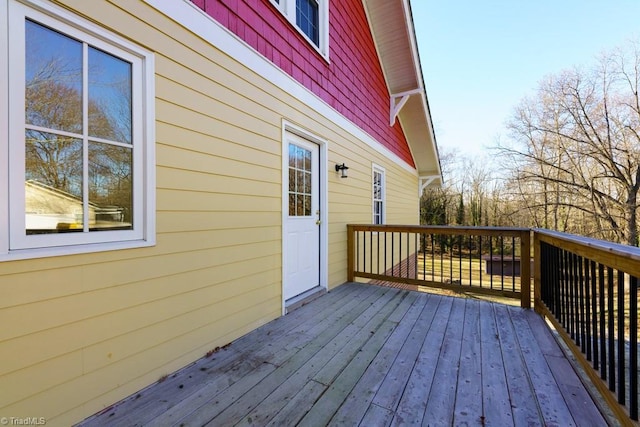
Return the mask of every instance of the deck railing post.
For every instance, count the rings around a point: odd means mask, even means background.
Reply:
[[[521,307],[526,308],[531,308],[531,238],[530,231],[527,230],[520,233],[521,249],[520,277],[521,281]]]
[[[535,230],[533,232],[533,266],[534,300],[534,309],[538,314],[542,314],[542,295],[541,266],[542,250],[540,241],[539,236]]]
[[[354,239],[354,229],[353,225],[347,225],[347,281],[351,282],[355,281],[355,272]]]

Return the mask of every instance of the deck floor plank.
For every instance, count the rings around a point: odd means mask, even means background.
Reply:
[[[541,349],[528,321],[521,310],[511,310],[511,316],[516,334],[529,375],[533,380],[533,390],[539,405],[544,421],[549,425],[577,425],[568,406],[564,400],[562,393],[548,365],[543,349]],[[543,330],[536,333],[544,333]]]
[[[366,325],[362,330],[363,334],[368,334],[369,338],[366,342],[358,351],[354,352],[349,362],[336,378],[331,381],[330,386],[313,407],[301,421],[299,425],[313,427],[327,425],[339,407],[346,399],[362,376],[364,372],[373,360],[399,323],[387,319],[390,315],[385,315],[382,322],[374,329]],[[394,308],[397,314],[407,310],[407,306],[399,302]],[[398,292],[398,297],[405,297],[407,291]]]
[[[255,353],[249,355],[239,354],[240,360],[244,357],[255,360],[260,364],[268,364],[275,369],[276,363],[282,363],[283,354],[293,357],[299,346],[306,342],[320,347],[325,335],[331,335],[335,329],[340,327],[339,318],[348,321],[356,319],[377,301],[383,305],[391,293],[374,292],[370,289],[363,289],[362,298],[352,298],[346,303],[334,309],[334,315],[320,318],[314,315],[313,307],[303,307],[298,310],[307,311],[312,322],[305,321],[297,323],[295,327],[290,329],[283,328],[281,334],[255,334],[250,338],[254,341]],[[234,375],[233,380],[228,380],[224,377],[211,383],[206,383],[190,397],[178,400],[170,409],[159,415],[153,421],[153,425],[163,426],[198,412],[198,408],[204,407],[210,402],[216,402],[215,397],[230,390],[234,394],[233,386],[244,389],[244,383],[236,384],[242,376],[248,374],[250,370],[241,369],[235,370],[231,369]],[[319,340],[313,341],[300,341],[300,344],[287,347],[287,339],[294,341],[298,338],[297,331],[301,331],[312,328],[318,335]],[[219,408],[221,404],[226,404],[228,400],[218,401],[214,408],[209,408],[208,415],[213,416],[214,410]],[[215,374],[226,368],[224,364],[218,369],[212,369],[207,372],[210,374]],[[280,350],[280,356],[271,348],[283,347],[289,348],[287,352]],[[253,377],[259,381],[261,377]],[[276,320],[286,319],[286,316]]]
[[[269,394],[267,398],[248,414],[240,423],[251,425],[257,420],[261,420],[260,424],[264,424],[276,415],[287,403],[291,396],[306,384],[341,351],[345,348],[357,348],[356,340],[364,344],[369,337],[368,333],[363,331],[376,325],[382,312],[378,311],[375,305],[370,310],[372,316],[369,322],[360,326],[357,322],[347,325],[334,339],[311,356],[306,363],[295,372],[285,381]],[[411,300],[416,297],[407,293],[407,297],[402,301],[401,305],[411,304]],[[345,356],[343,366],[352,359]],[[360,316],[358,320],[362,321],[366,317]],[[259,394],[265,390],[258,390]]]
[[[462,345],[460,361],[460,371],[458,377],[454,413],[454,426],[477,425],[481,424],[482,410],[482,400],[478,398],[482,393],[481,348],[480,323],[479,319],[480,313],[480,301],[467,300],[462,334]]]
[[[514,424],[503,358],[503,352],[501,351],[497,323],[507,319],[496,319],[494,304],[483,304],[480,308],[481,336],[482,381],[483,415],[483,422],[492,425],[508,426]]]
[[[194,408],[188,416],[181,420],[181,424],[185,426],[192,425],[228,425],[232,419],[240,419],[247,415],[261,400],[256,403],[256,399],[263,398],[273,391],[315,354],[344,329],[349,322],[363,322],[371,316],[366,325],[372,323],[374,328],[378,319],[385,317],[385,313],[389,312],[393,306],[393,300],[398,298],[398,294],[394,292],[386,292],[370,304],[368,299],[359,304],[363,310],[353,310],[344,315],[341,322],[330,322],[326,319],[313,328],[318,332],[322,331],[315,340],[308,341],[303,348],[295,347],[287,351],[283,350],[274,356],[273,360],[265,363],[275,366],[274,370],[264,377],[255,377],[256,381],[249,390],[244,388],[244,380],[242,384],[241,392],[237,392],[234,386],[229,387],[220,398],[215,397]]]
[[[386,427],[390,426],[394,415],[394,412],[376,405],[372,403],[367,410],[359,426],[360,427]]]
[[[436,314],[422,346],[415,365],[410,374],[402,396],[395,411],[392,425],[421,424],[423,419],[427,404],[427,396],[429,395],[436,369],[437,363],[453,301],[451,298],[442,298],[437,308]]]
[[[330,424],[343,425],[358,425],[364,416],[375,394],[378,390],[386,375],[393,366],[397,366],[397,356],[410,335],[414,325],[418,320],[429,298],[415,298],[403,317],[398,319],[399,323],[389,338],[377,354],[348,397],[340,407],[332,419]],[[401,310],[395,312],[401,314]],[[390,321],[395,321],[390,317]]]
[[[503,358],[506,379],[510,398],[513,421],[516,426],[526,426],[535,425],[539,422],[541,415],[537,403],[536,398],[531,387],[531,378],[528,376],[526,367],[518,345],[513,324],[507,307],[502,305],[495,305],[494,310],[497,319],[501,319],[503,321],[497,322],[497,326]]]
[[[81,426],[156,425],[250,425],[254,426],[333,425],[381,426],[415,424],[430,425],[605,425],[605,421],[543,320],[533,312],[489,302],[426,294],[400,289],[353,283],[344,285],[241,338],[117,404],[110,410],[85,420]]]
[[[388,371],[381,385],[375,395],[372,402],[375,405],[394,411],[397,407],[411,373],[416,363],[418,356],[435,315],[440,299],[435,297],[429,298],[426,294],[424,298],[427,302],[415,324],[414,324],[410,334],[400,350],[399,354],[393,364]]]
[[[225,381],[234,382],[262,362],[258,352],[279,343],[265,343],[261,348],[255,339],[260,335],[279,337],[282,342],[290,343],[296,334],[295,330],[300,328],[335,311],[334,304],[353,295],[363,295],[367,285],[358,284],[352,287],[338,287],[327,294],[314,308],[314,317],[306,316],[304,310],[297,310],[291,313],[287,322],[283,317],[268,323],[233,342],[232,346],[217,349],[208,357],[200,359],[188,367],[189,374],[183,369],[165,378],[153,385],[154,393],[147,393],[145,389],[138,393],[136,399],[125,401],[109,414],[111,422],[125,425],[150,423],[155,418],[163,414],[191,394],[196,393],[206,384],[213,382],[220,384]],[[129,409],[135,407],[135,412]]]
[[[462,345],[462,336],[465,312],[465,299],[454,299],[451,311],[447,324],[446,330],[437,364],[432,386],[428,398],[423,425],[439,426],[444,425],[452,425],[457,387]]]

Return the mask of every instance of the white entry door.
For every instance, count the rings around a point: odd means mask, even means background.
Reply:
[[[286,250],[286,260],[284,284],[284,298],[287,300],[315,287],[320,285],[320,213],[319,188],[320,182],[319,171],[319,146],[295,135],[289,133],[286,141],[288,148],[288,178],[285,184],[284,196],[288,198],[288,213],[285,217],[287,222],[285,226]]]

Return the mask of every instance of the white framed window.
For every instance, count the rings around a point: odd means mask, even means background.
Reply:
[[[328,43],[329,39],[328,35],[329,27],[328,23],[329,7],[329,0],[270,0],[291,23],[309,42],[318,51],[327,59],[329,55]]]
[[[1,0],[9,9],[2,27],[8,28],[7,46],[0,50],[8,64],[8,94],[1,99],[9,111],[7,132],[0,134],[0,160],[8,164],[0,165],[0,169],[8,170],[8,185],[0,195],[7,198],[8,209],[0,214],[0,258],[27,257],[105,250],[155,244],[155,207],[154,62],[152,53],[61,8],[40,0],[27,1]]]
[[[377,165],[373,165],[372,172],[372,200],[373,224],[379,225],[385,223],[385,195],[386,191],[385,184],[386,186],[385,177],[385,169]]]

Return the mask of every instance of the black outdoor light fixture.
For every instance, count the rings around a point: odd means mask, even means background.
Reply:
[[[342,178],[346,178],[348,177],[347,172],[349,168],[343,163],[344,164],[336,164],[335,167],[336,172],[340,172],[341,173],[340,177]]]

